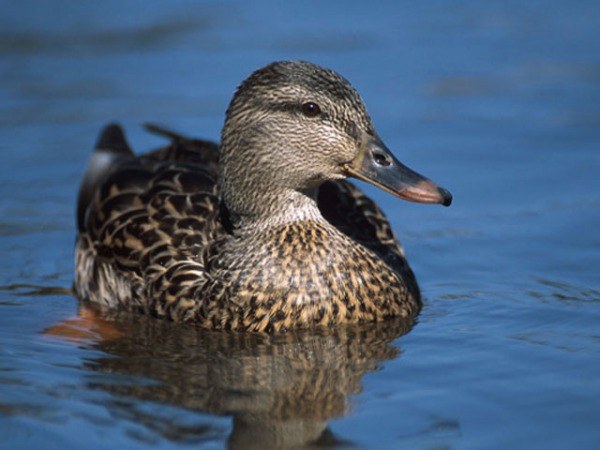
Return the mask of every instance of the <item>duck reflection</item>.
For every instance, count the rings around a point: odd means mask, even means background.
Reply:
[[[208,331],[141,316],[124,314],[100,316],[86,308],[81,311],[77,320],[54,327],[47,333],[69,337],[68,329],[80,332],[84,328],[95,335],[95,347],[108,354],[87,363],[89,369],[105,373],[149,378],[159,383],[111,383],[103,380],[99,387],[124,396],[154,401],[218,415],[233,415],[233,428],[228,443],[230,449],[252,449],[285,448],[315,445],[326,447],[340,444],[327,429],[327,420],[347,414],[351,395],[360,392],[362,375],[376,369],[381,362],[398,356],[400,350],[391,343],[410,329],[411,323],[399,320],[327,330],[296,332],[279,335],[264,335]],[[165,425],[164,416],[150,417],[145,413],[142,423],[170,439],[180,440],[175,436],[186,431],[172,422]],[[114,408],[135,407],[122,402],[115,402]]]

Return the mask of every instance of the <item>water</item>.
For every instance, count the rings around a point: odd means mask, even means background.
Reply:
[[[600,109],[600,12],[596,2],[595,1],[443,2],[330,3],[228,2],[103,2],[2,2],[0,21],[0,143],[3,158],[0,181],[0,432],[3,448],[260,448],[302,445],[342,448],[597,448],[600,444],[600,255]],[[372,188],[365,188],[384,208],[402,240],[426,298],[426,307],[412,330],[398,323],[325,334],[265,338],[213,334],[142,318],[114,317],[92,323],[69,292],[73,272],[74,210],[77,185],[99,128],[111,119],[122,122],[134,147],[143,150],[163,143],[138,127],[148,119],[196,136],[217,139],[225,108],[236,85],[252,70],[277,59],[306,59],[334,68],[350,79],[363,95],[381,136],[405,163],[451,189],[456,201],[450,209],[404,203]]]

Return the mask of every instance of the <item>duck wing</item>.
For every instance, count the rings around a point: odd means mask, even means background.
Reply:
[[[160,296],[170,286],[180,286],[182,281],[172,282],[173,278],[194,271],[196,278],[203,273],[202,250],[221,232],[216,179],[216,162],[218,158],[218,146],[211,142],[185,138],[155,127],[151,130],[172,138],[171,144],[137,158],[131,151],[119,126],[111,124],[103,130],[83,180],[78,199],[78,235],[75,288],[79,297],[92,300],[96,303],[111,305],[118,302],[130,308],[148,308],[146,289]]]
[[[189,138],[155,124],[148,123],[144,125],[146,130],[152,133],[166,138],[170,140],[170,145],[145,154],[144,157],[151,160],[161,161],[186,162],[201,166],[206,171],[210,173],[216,178],[218,166],[219,151],[219,147],[217,143],[211,141],[199,139]]]

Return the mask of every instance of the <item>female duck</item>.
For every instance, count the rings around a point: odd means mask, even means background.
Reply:
[[[359,189],[344,180],[349,176],[364,180],[406,200],[450,205],[451,194],[400,163],[379,139],[360,96],[346,80],[334,72],[306,62],[276,62],[258,70],[239,86],[227,111],[221,145],[185,138],[153,127],[153,131],[171,136],[171,146],[137,157],[132,154],[119,127],[113,124],[104,129],[89,165],[79,192],[75,290],[79,297],[100,306],[138,311],[207,328],[275,332],[291,329],[365,321],[379,321],[392,316],[414,317],[421,306],[418,285],[384,214]]]

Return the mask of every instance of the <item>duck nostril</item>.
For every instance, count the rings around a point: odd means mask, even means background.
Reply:
[[[391,162],[389,158],[385,154],[377,152],[373,152],[373,157],[375,161],[378,165],[385,166],[390,166]]]

